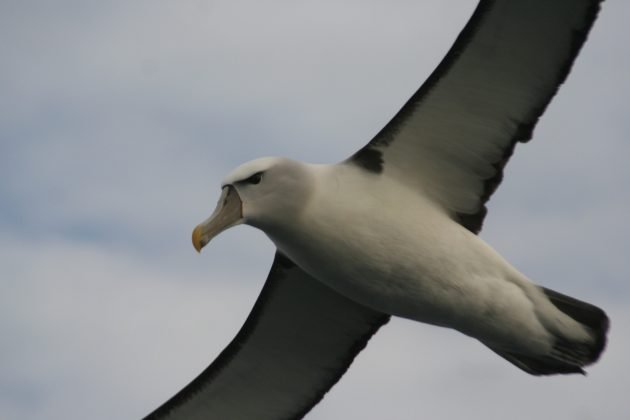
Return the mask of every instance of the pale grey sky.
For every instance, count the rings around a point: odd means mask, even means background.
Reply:
[[[306,2],[225,0],[60,1],[26,0],[0,3],[0,338],[0,419],[86,420],[140,419],[202,371],[237,332],[263,285],[274,251],[263,234],[245,226],[227,231],[197,256],[190,243],[190,231],[213,210],[222,177],[234,166],[261,155],[281,155],[313,162],[335,162],[348,156],[369,140],[428,76],[474,9],[475,1]],[[531,378],[462,334],[397,319],[380,331],[342,379],[307,418],[317,420],[344,418],[379,419],[620,419],[629,413],[630,332],[629,236],[630,183],[630,56],[627,45],[630,2],[608,0],[566,84],[548,109],[529,144],[518,147],[499,192],[493,197],[482,236],[529,277],[544,285],[600,305],[610,314],[612,325],[608,350],[586,377]]]

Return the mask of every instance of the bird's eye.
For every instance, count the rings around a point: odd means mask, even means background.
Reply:
[[[251,184],[258,184],[261,182],[263,173],[262,172],[258,172],[245,179],[244,182]]]

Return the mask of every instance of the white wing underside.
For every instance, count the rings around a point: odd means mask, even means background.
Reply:
[[[486,210],[484,204],[501,180],[503,167],[511,155],[516,142],[529,140],[536,122],[564,80],[599,10],[599,1],[579,0],[555,0],[501,1],[482,1],[447,55],[429,78],[398,113],[372,141],[349,160],[375,172],[381,172],[411,186],[439,203],[457,220],[474,232],[479,232]]]

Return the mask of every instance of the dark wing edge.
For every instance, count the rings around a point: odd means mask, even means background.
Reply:
[[[481,0],[467,23],[445,56],[428,78],[396,114],[377,134],[369,143],[354,154],[348,160],[373,173],[379,173],[383,171],[384,160],[382,151],[376,148],[387,147],[396,139],[396,135],[405,122],[412,117],[428,95],[445,75],[455,67],[461,54],[473,40],[478,30],[482,25],[491,8],[496,4],[498,0]],[[564,64],[558,68],[555,77],[555,86],[532,105],[528,114],[524,115],[512,137],[506,144],[500,159],[492,163],[495,173],[484,181],[483,193],[480,198],[481,202],[478,211],[473,214],[457,213],[457,221],[473,233],[479,233],[487,212],[486,203],[502,181],[505,166],[512,155],[517,143],[529,141],[532,137],[535,126],[560,87],[565,81],[580,50],[599,12],[602,0],[593,0],[585,13],[583,27],[573,32],[570,51]]]
[[[358,304],[344,297],[306,274],[286,256],[277,252],[266,282],[253,308],[242,327],[233,340],[203,372],[174,396],[142,420],[237,419],[300,419],[314,407],[343,375],[374,333],[389,320],[389,316]],[[274,362],[273,369],[293,368],[303,374],[295,384],[278,381],[270,375],[268,385],[260,374],[274,372],[263,365]],[[325,329],[342,329],[337,341],[328,342],[328,335],[324,333]],[[269,340],[265,335],[278,317],[284,318]],[[294,290],[298,298],[309,297],[308,301],[289,302]],[[250,405],[265,406],[252,417]],[[287,342],[280,346],[268,341],[285,338]],[[295,401],[289,407],[286,400],[295,392]],[[308,360],[295,360],[301,350]],[[270,354],[276,359],[272,362],[265,360]],[[305,321],[303,325],[291,325],[295,322]],[[263,347],[259,354],[255,346]],[[245,358],[258,359],[245,362]],[[234,395],[241,392],[245,395]]]

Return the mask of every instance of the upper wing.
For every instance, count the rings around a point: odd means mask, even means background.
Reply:
[[[502,179],[503,168],[513,151],[516,142],[530,140],[535,124],[567,75],[597,15],[601,0],[482,0],[446,56],[427,80],[387,125],[362,149],[348,160],[372,172],[382,172],[422,191],[445,208],[453,218],[475,233],[480,230],[486,211],[485,204]]]
[[[182,390],[143,420],[266,420],[299,419],[309,411],[339,379],[378,328],[389,320],[389,316],[372,310],[351,301],[309,276],[287,258],[277,253],[266,283],[251,313],[238,334],[209,367]]]

